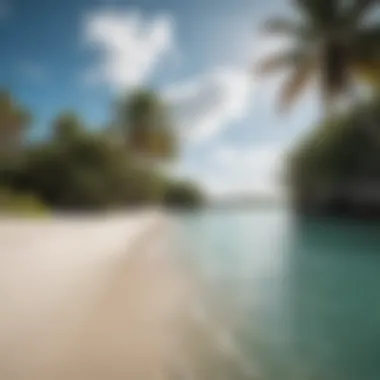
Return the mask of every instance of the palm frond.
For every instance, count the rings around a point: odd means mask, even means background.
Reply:
[[[348,13],[348,18],[347,16],[348,21],[352,23],[356,23],[356,22],[364,17],[377,6],[378,8],[379,4],[379,0],[355,0],[351,8]]]
[[[306,26],[295,20],[279,17],[270,19],[264,23],[264,27],[263,28],[264,32],[269,33],[267,34],[282,35],[299,36],[303,34],[306,30]]]
[[[300,62],[305,60],[308,56],[305,52],[299,49],[292,49],[294,50],[283,51],[279,53],[269,56],[265,58],[258,63],[256,67],[256,71],[260,74],[269,74],[293,67],[298,66]]]
[[[378,72],[380,77],[380,26],[373,26],[360,31],[355,37],[353,43],[351,59],[354,70],[358,71],[357,67],[365,68],[365,71]]]
[[[364,83],[374,89],[378,91],[380,90],[380,71],[376,68],[369,66],[362,65],[358,65],[354,67],[356,76]]]
[[[311,74],[320,73],[319,81],[322,94],[327,107],[347,91],[353,84],[352,75],[359,71],[364,71],[375,77],[372,73],[380,70],[380,27],[378,22],[372,23],[363,18],[375,7],[380,5],[380,0],[293,0],[293,4],[301,14],[301,21],[284,18],[275,18],[267,22],[264,26],[264,30],[271,33],[282,34],[293,38],[294,46],[288,50],[276,53],[260,61],[256,66],[256,70],[261,74],[268,74],[287,69],[293,69],[292,74],[284,86],[280,100],[282,109],[288,108],[295,100],[306,84]]]
[[[330,27],[335,24],[339,16],[340,12],[340,0],[293,0],[295,5],[314,26],[320,27]]]
[[[287,111],[304,89],[313,75],[315,67],[315,64],[311,62],[306,63],[300,65],[294,69],[292,74],[288,80],[284,83],[280,97],[280,111]]]
[[[350,58],[349,52],[346,46],[340,44],[333,40],[327,42],[321,54],[321,68],[323,96],[326,102],[330,102],[335,97],[341,94],[351,85],[351,81],[349,72]]]
[[[380,25],[368,27],[367,28],[359,30],[355,37],[354,42],[354,48],[360,52],[368,51],[371,55],[371,56],[375,55],[380,56]]]

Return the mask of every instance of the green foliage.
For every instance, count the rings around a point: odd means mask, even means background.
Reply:
[[[13,98],[9,92],[2,90],[0,93],[0,154],[4,154],[13,153],[15,150],[20,148],[24,134],[25,129],[30,121],[31,117],[28,111],[17,102]]]
[[[126,139],[126,144],[131,151],[140,156],[153,158],[164,159],[172,158],[176,152],[176,140],[168,112],[167,107],[158,95],[153,92],[145,90],[140,90],[126,98],[120,105],[119,110],[119,123]]]
[[[132,147],[127,147],[114,123],[101,132],[91,132],[79,116],[72,112],[62,113],[53,121],[51,139],[38,144],[25,146],[18,154],[11,157],[0,150],[0,188],[8,188],[7,192],[2,194],[2,209],[42,209],[42,204],[54,210],[96,210],[110,208],[163,204],[165,192],[171,182],[167,176],[159,171],[157,166],[152,164],[152,159],[163,157],[167,158],[172,151],[172,143],[175,139],[173,131],[167,129],[169,124],[164,123],[163,108],[158,98],[152,93],[140,93],[131,98],[130,107],[124,117],[133,121],[133,126],[142,125],[142,129],[133,129]],[[138,135],[143,130],[142,146],[138,146]],[[149,151],[149,156],[136,156],[137,147],[140,153]],[[145,120],[148,120],[147,141],[144,134]],[[19,194],[33,194],[34,197],[22,195]],[[41,200],[41,204],[36,200]]]
[[[203,195],[198,187],[191,183],[185,182],[174,182],[170,183],[166,189],[164,196],[164,204],[170,208],[191,209],[198,208],[202,206],[204,202],[204,198]]]
[[[78,115],[70,111],[62,113],[54,120],[53,125],[53,135],[55,140],[59,140],[61,142],[69,142],[75,139],[80,137],[80,135],[84,133],[84,126]]]
[[[122,203],[128,192],[128,171],[130,171],[127,154],[124,150],[114,148],[110,143],[96,135],[84,135],[80,138],[63,144],[58,141],[31,149],[28,153],[23,167],[14,184],[17,189],[32,191],[49,204],[57,208],[80,209],[109,207]]]
[[[37,198],[29,194],[15,194],[11,191],[4,188],[0,188],[0,214],[7,214],[23,216],[30,216],[37,217],[47,216],[49,213],[49,209]]]
[[[266,25],[266,31],[272,34],[280,34],[293,39],[291,47],[265,59],[259,64],[259,72],[266,74],[281,70],[289,71],[289,75],[285,82],[280,95],[280,104],[283,110],[290,107],[313,78],[317,78],[326,109],[330,109],[334,100],[346,94],[348,89],[353,85],[352,76],[360,79],[367,78],[369,72],[377,72],[380,65],[380,58],[378,53],[380,49],[380,28],[378,23],[368,24],[366,17],[370,12],[379,11],[379,3],[375,0],[355,0],[350,2],[338,0],[296,0],[294,3],[301,18],[278,18],[269,20]]]
[[[94,210],[135,206],[179,203],[186,205],[195,204],[200,198],[199,192],[189,186],[171,185],[171,180],[151,161],[171,157],[175,146],[175,135],[171,127],[166,108],[154,93],[142,90],[130,97],[120,110],[122,124],[115,122],[109,123],[107,128],[99,132],[91,132],[78,115],[72,112],[66,112],[58,115],[52,124],[51,138],[41,143],[22,147],[16,155],[9,156],[8,152],[0,151],[0,188],[7,189],[1,192],[0,206],[2,210],[26,211],[31,210],[42,211],[46,205],[53,210]],[[0,96],[0,131],[10,131],[19,138],[23,137],[23,129],[20,129],[26,119],[20,116],[26,114],[8,94]],[[128,145],[123,138],[123,135],[128,137]]]
[[[293,192],[306,194],[316,188],[322,188],[329,189],[349,187],[351,183],[359,183],[363,181],[380,182],[380,145],[375,135],[379,136],[380,126],[380,101],[374,101],[369,104],[358,106],[354,111],[338,117],[328,119],[314,129],[312,133],[294,150],[290,158],[289,179]]]

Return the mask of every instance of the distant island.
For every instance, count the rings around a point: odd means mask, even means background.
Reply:
[[[270,194],[238,194],[236,195],[232,195],[217,197],[211,199],[207,202],[209,207],[214,208],[244,208],[277,206],[286,204],[286,197],[282,196]]]

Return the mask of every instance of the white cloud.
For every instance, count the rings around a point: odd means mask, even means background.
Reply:
[[[279,142],[273,143],[266,143],[243,147],[239,146],[225,145],[220,145],[211,150],[207,156],[202,159],[202,165],[199,165],[199,161],[192,159],[183,161],[173,170],[173,174],[183,179],[190,179],[199,183],[205,190],[210,195],[214,197],[234,195],[263,194],[267,195],[280,196],[285,193],[285,187],[282,182],[282,178],[285,162],[285,154],[291,146]]]
[[[281,175],[283,171],[284,158],[287,148],[284,144],[274,143],[267,143],[265,144],[242,148],[227,146],[220,146],[213,152],[212,157],[213,167],[212,165],[211,176],[215,175],[219,177],[219,188],[217,191],[223,193],[235,192],[242,193],[268,193],[275,194],[279,193],[283,190],[283,186],[281,182]]]
[[[203,76],[194,78],[181,83],[174,84],[164,91],[164,96],[172,106],[174,117],[179,125],[185,137],[193,141],[198,142],[203,141],[213,136],[223,128],[232,122],[241,120],[246,116],[250,105],[250,98],[252,87],[252,81],[248,73],[240,69],[230,68],[219,68]]]
[[[236,155],[237,151],[227,146],[221,146],[213,153],[213,158],[217,163],[221,165],[228,166],[232,165],[236,159]]]
[[[157,16],[146,20],[139,12],[115,11],[110,10],[91,14],[86,18],[84,30],[86,43],[100,50],[99,63],[87,73],[87,79],[93,82],[104,82],[116,89],[124,89],[142,85],[151,76],[163,57],[170,51],[174,44],[174,26],[171,18],[164,15]]]

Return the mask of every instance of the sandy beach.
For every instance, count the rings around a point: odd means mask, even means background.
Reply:
[[[33,222],[2,219],[0,223],[0,378],[7,380],[68,380],[169,379],[181,377],[206,377],[211,365],[223,372],[222,362],[228,357],[229,369],[232,358],[239,359],[227,330],[214,319],[210,320],[200,296],[199,287],[174,258],[168,220],[157,213],[144,213],[128,216],[114,216],[99,218],[66,218]]]

